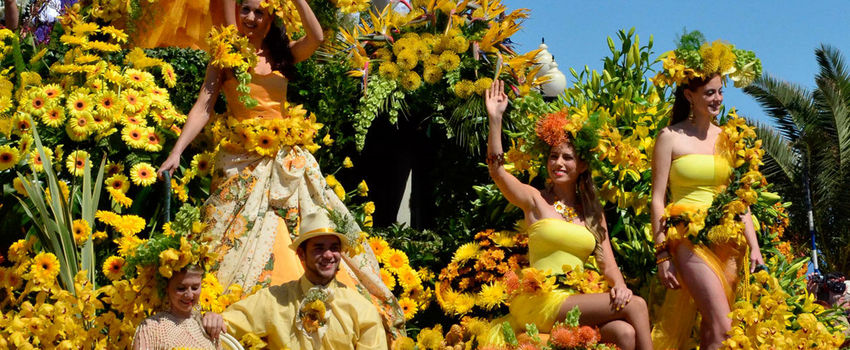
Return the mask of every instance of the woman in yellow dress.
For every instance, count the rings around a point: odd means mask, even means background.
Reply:
[[[662,283],[668,290],[660,319],[653,330],[653,341],[658,349],[676,349],[693,347],[689,342],[697,309],[702,317],[699,329],[701,349],[716,349],[721,345],[731,327],[730,308],[734,300],[734,292],[738,277],[738,272],[745,254],[745,248],[729,243],[705,245],[692,243],[683,233],[670,238],[664,228],[665,205],[669,204],[667,211],[673,216],[686,212],[693,213],[707,210],[716,195],[727,185],[732,172],[732,164],[717,151],[718,138],[723,136],[715,121],[723,101],[723,75],[716,73],[705,77],[691,79],[677,88],[670,126],[661,131],[655,146],[652,162],[652,186],[651,218],[657,253],[658,273]],[[749,255],[751,270],[763,263],[751,216],[748,211],[741,219],[744,225],[744,235],[750,251]],[[688,229],[680,226],[676,232]]]
[[[344,216],[348,223],[344,230],[350,235],[359,235],[359,229],[345,206],[327,184],[315,159],[309,151],[299,145],[283,146],[275,153],[263,155],[249,151],[247,146],[236,143],[221,144],[215,159],[211,195],[202,210],[207,235],[213,239],[212,250],[219,255],[212,267],[222,285],[239,284],[246,290],[256,285],[275,285],[297,279],[304,273],[297,256],[288,247],[297,234],[300,217],[320,211],[331,210]],[[251,70],[250,95],[259,103],[251,109],[239,102],[238,82],[232,71],[209,66],[199,96],[173,149],[158,171],[172,173],[178,168],[182,152],[207,124],[220,91],[224,93],[228,103],[227,124],[232,125],[253,125],[271,120],[283,122],[288,118],[285,105],[287,80],[293,71],[293,65],[310,57],[323,40],[322,28],[305,0],[293,0],[305,28],[305,37],[289,43],[284,31],[274,25],[274,16],[262,5],[261,0],[242,0],[237,10],[237,28],[257,50],[257,63]],[[377,260],[368,245],[362,244],[362,253],[346,255],[338,279],[366,294],[377,306],[387,322],[385,329],[392,329],[403,322],[403,315],[394,297],[381,280]]]
[[[604,276],[612,287],[608,293],[575,294],[559,289],[542,296],[519,296],[511,301],[509,318],[515,329],[533,322],[541,332],[548,332],[555,322],[564,321],[568,312],[577,306],[581,312],[579,323],[583,325],[598,326],[604,342],[614,343],[622,349],[651,349],[649,320],[646,302],[627,287],[613,255],[601,206],[598,200],[587,163],[579,156],[566,130],[560,128],[548,134],[555,137],[542,139],[550,146],[547,162],[547,172],[552,185],[540,190],[521,182],[504,168],[501,126],[502,116],[508,104],[502,81],[496,80],[484,96],[489,119],[488,152],[487,161],[490,175],[509,202],[522,209],[529,224],[528,233],[529,261],[532,267],[550,273],[559,273],[565,264],[581,269],[589,256],[594,253]]]

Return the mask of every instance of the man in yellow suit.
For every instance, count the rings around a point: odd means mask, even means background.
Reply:
[[[334,230],[326,214],[322,212],[304,216],[300,235],[290,246],[301,260],[305,273],[300,279],[279,285],[265,288],[227,308],[220,317],[204,320],[205,329],[225,328],[220,323],[221,317],[226,323],[228,332],[238,340],[249,333],[266,338],[270,349],[387,349],[386,334],[376,307],[354,289],[347,287],[335,279],[341,259],[341,252],[348,244],[348,238]]]

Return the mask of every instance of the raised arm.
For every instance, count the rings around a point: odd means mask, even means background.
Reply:
[[[315,15],[305,0],[292,0],[297,9],[306,33],[306,35],[300,39],[290,43],[290,47],[295,63],[303,61],[310,57],[316,50],[324,40],[323,31]]]
[[[489,118],[489,127],[487,153],[488,167],[490,175],[507,200],[527,213],[533,208],[535,188],[523,183],[506,171],[503,165],[504,161],[504,155],[501,140],[502,117],[508,102],[507,96],[504,92],[504,83],[500,80],[495,80],[485,94],[485,103]]]
[[[651,167],[652,171],[652,198],[650,203],[652,231],[655,244],[663,243],[667,238],[664,229],[664,222],[663,218],[666,205],[666,193],[672,159],[672,152],[674,137],[675,136],[669,129],[665,128],[660,133],[656,142],[653,154]],[[675,274],[675,270],[670,259],[669,252],[662,252],[656,255],[656,258],[667,261],[661,261],[658,265],[658,273],[662,283],[665,287],[673,289],[679,288],[679,284]]]
[[[171,176],[179,166],[181,154],[185,149],[200,132],[209,120],[210,116],[213,112],[213,108],[218,97],[223,77],[223,72],[211,65],[207,67],[206,76],[197,100],[188,114],[187,120],[180,135],[167,159],[162,164],[157,172],[160,177],[164,171],[168,171]]]
[[[5,24],[7,28],[13,31],[17,30],[19,22],[19,10],[17,4],[15,0],[4,0],[5,12]]]
[[[232,25],[236,27],[236,16],[237,18],[236,11],[236,0],[222,0],[223,12],[225,20],[224,26]]]

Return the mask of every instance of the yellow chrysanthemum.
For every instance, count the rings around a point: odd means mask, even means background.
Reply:
[[[400,74],[400,70],[397,64],[393,62],[384,62],[379,66],[378,71],[380,75],[391,80],[397,80]]]
[[[448,72],[454,70],[458,68],[460,64],[460,57],[456,53],[449,51],[445,51],[440,54],[438,66],[444,70]]]
[[[31,264],[30,271],[35,278],[43,282],[51,281],[55,280],[60,270],[59,262],[54,254],[46,252],[41,252],[34,257]]]
[[[73,221],[72,226],[72,232],[75,241],[77,245],[81,245],[86,242],[89,238],[91,233],[91,228],[89,224],[86,220],[82,219],[78,219]]]
[[[73,175],[79,177],[83,176],[84,170],[86,165],[89,161],[90,156],[89,153],[83,150],[75,150],[69,154],[66,160],[65,164],[68,171]]]
[[[506,286],[499,282],[492,282],[494,283],[482,285],[481,290],[478,295],[477,304],[478,305],[488,311],[503,304],[507,297]]]
[[[483,95],[487,89],[489,89],[493,81],[491,78],[480,78],[482,79],[478,79],[475,83],[475,90],[476,94],[484,96]]]
[[[14,147],[7,145],[2,145],[0,148],[0,171],[2,171],[13,167],[17,164],[20,159],[20,154],[18,149]]]
[[[405,320],[409,320],[413,318],[413,316],[417,313],[418,309],[416,302],[407,297],[403,297],[398,300],[398,303],[404,314]]]
[[[416,51],[411,49],[405,49],[399,53],[396,59],[396,63],[401,70],[408,71],[413,69],[418,63],[418,57]]]
[[[474,83],[468,80],[461,80],[454,85],[453,88],[455,95],[459,97],[464,99],[469,97],[474,92],[475,88]]]
[[[131,168],[130,173],[131,179],[134,184],[140,186],[146,187],[151,185],[156,182],[156,172],[154,168],[149,164],[145,162],[141,162],[136,164]]]
[[[403,88],[409,91],[417,90],[421,85],[421,78],[417,73],[413,71],[409,71],[403,75],[401,83]]]
[[[480,251],[478,244],[474,242],[470,242],[462,245],[457,249],[451,261],[459,263],[468,260],[477,258]]]
[[[428,65],[424,68],[423,77],[424,81],[429,84],[434,84],[438,82],[442,79],[443,75],[442,69],[437,66],[433,65]]]

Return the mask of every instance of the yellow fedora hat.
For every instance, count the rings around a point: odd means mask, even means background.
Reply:
[[[343,234],[337,231],[326,213],[321,211],[304,215],[302,218],[298,237],[289,245],[290,249],[295,250],[303,243],[312,238],[322,236],[335,236],[339,238],[343,249],[349,245],[349,239]]]

